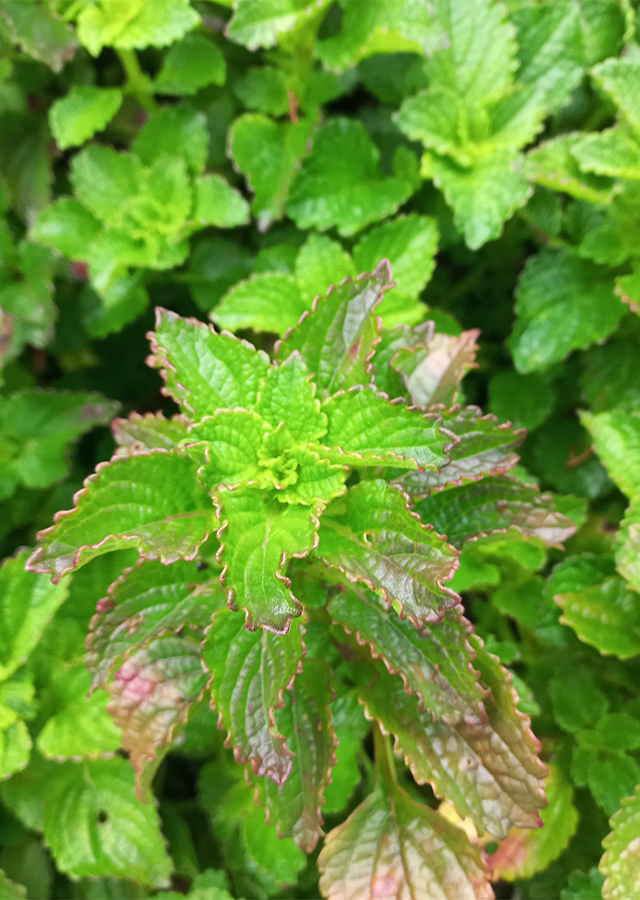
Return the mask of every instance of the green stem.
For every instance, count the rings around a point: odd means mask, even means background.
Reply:
[[[377,779],[385,789],[387,795],[392,795],[397,789],[398,785],[395,767],[395,760],[391,744],[390,737],[383,734],[378,724],[374,724],[374,747]]]
[[[124,87],[124,92],[134,94],[142,106],[150,113],[154,111],[155,107],[155,100],[152,92],[150,79],[144,74],[141,68],[135,51],[131,49],[120,49],[117,52],[127,77],[127,81]]]

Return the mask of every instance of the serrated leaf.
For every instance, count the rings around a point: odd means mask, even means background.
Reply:
[[[235,331],[239,329],[250,328],[256,331],[264,331],[282,335],[296,324],[310,306],[302,298],[295,278],[288,274],[272,272],[273,273],[254,274],[250,278],[235,285],[223,296],[219,304],[212,312],[210,317],[220,327]]]
[[[267,433],[264,421],[256,413],[241,409],[220,410],[213,416],[206,416],[189,429],[186,448],[190,456],[203,464],[198,473],[207,490],[215,490],[222,486],[227,487],[242,484],[254,484],[261,481],[258,452],[262,442]]]
[[[370,274],[347,280],[327,293],[325,297],[315,299],[312,310],[275,346],[275,358],[281,362],[298,350],[325,397],[350,386],[366,384],[371,381],[369,362],[379,338],[378,323],[373,311],[392,280],[392,273],[387,263],[383,262]]]
[[[209,135],[205,115],[187,102],[176,106],[163,106],[158,108],[148,118],[131,145],[132,152],[147,166],[152,166],[161,156],[178,156],[183,157],[191,174],[196,175],[201,173],[206,164]]]
[[[601,893],[605,900],[624,900],[635,895],[640,889],[640,858],[638,854],[638,847],[640,835],[640,798],[637,791],[634,796],[623,798],[620,810],[615,813],[610,822],[612,830],[603,841],[605,853],[600,862],[600,873],[606,877]]]
[[[342,236],[352,235],[367,225],[394,213],[413,191],[413,185],[406,181],[382,176],[379,170],[379,152],[369,136],[363,123],[355,119],[333,118],[321,126],[315,134],[311,153],[304,158],[291,186],[285,210],[299,228],[315,227],[322,231],[335,227]]]
[[[469,625],[456,610],[446,612],[443,619],[431,628],[424,627],[420,632],[411,624],[398,618],[393,611],[385,612],[376,603],[351,593],[340,593],[329,602],[328,609],[331,619],[357,638],[358,642],[369,647],[373,656],[382,660],[391,674],[401,675],[406,691],[419,697],[421,709],[425,709],[436,718],[443,718],[451,724],[464,719],[482,718],[484,714],[482,703],[484,693],[478,683],[477,674],[473,669],[475,654],[468,642]]]
[[[361,780],[361,775],[358,763],[362,742],[371,727],[365,718],[354,689],[343,690],[335,677],[333,683],[339,695],[331,704],[332,714],[332,723],[339,743],[336,749],[337,762],[331,773],[331,784],[327,786],[324,792],[325,802],[323,809],[324,814],[340,812],[348,806],[352,794]]]
[[[48,7],[40,4],[17,2],[13,0],[4,0],[0,5],[0,15],[8,28],[12,40],[21,46],[23,50],[35,59],[44,62],[56,72],[60,72],[65,63],[73,58],[77,45],[73,30]]]
[[[249,488],[240,492],[221,491],[216,495],[219,506],[218,514],[222,525],[218,535],[221,545],[219,560],[224,566],[221,581],[227,591],[229,604],[246,612],[246,626],[252,630],[260,627],[278,634],[286,634],[293,618],[300,615],[301,605],[290,590],[290,580],[285,574],[287,560],[292,557],[304,558],[317,544],[317,520],[311,508],[295,505],[284,506],[275,499],[265,499],[263,492]]]
[[[195,202],[193,217],[199,226],[212,225],[222,228],[233,228],[247,223],[249,219],[249,206],[246,200],[220,176],[211,174],[201,176],[194,182]]]
[[[628,58],[606,60],[595,67],[592,71],[592,76],[602,91],[612,99],[619,109],[622,115],[636,135],[640,137],[640,106],[638,102],[638,96],[640,89],[640,65],[637,60]]]
[[[280,366],[273,366],[268,372],[255,410],[263,419],[274,427],[284,424],[294,441],[307,442],[321,439],[327,430],[328,421],[325,413],[321,411],[320,403],[316,398],[316,387],[300,354],[294,351]]]
[[[44,820],[45,838],[54,856],[59,870],[73,877],[112,875],[131,878],[160,887],[167,885],[172,869],[172,863],[166,851],[154,803],[141,803],[135,798],[133,769],[125,759],[115,758],[110,760],[88,761],[81,763],[66,763],[57,767],[54,783],[48,785],[45,803]]]
[[[287,79],[283,70],[272,66],[255,66],[247,69],[233,87],[234,92],[245,108],[277,117],[285,114],[289,108],[289,101],[287,93]]]
[[[142,561],[127,570],[113,582],[97,604],[96,613],[92,619],[86,645],[87,652],[86,663],[93,676],[93,687],[103,686],[115,662],[127,657],[135,647],[142,647],[152,638],[168,632],[174,632],[184,627],[205,627],[213,614],[224,602],[223,593],[213,572],[198,569],[196,562],[177,562],[167,567],[157,562]]]
[[[359,272],[372,271],[386,254],[381,254],[371,266],[360,266],[357,270],[351,257],[345,252],[340,244],[324,235],[311,232],[297,254],[295,265],[295,275],[300,295],[309,310],[314,298],[325,294],[331,285],[338,285],[347,277],[354,276]]]
[[[387,607],[399,608],[399,615],[410,620],[417,627],[441,620],[445,611],[459,603],[459,596],[442,584],[451,577],[457,565],[457,553],[430,528],[426,527],[408,510],[406,494],[382,481],[361,482],[348,490],[346,497],[335,500],[322,517],[319,548],[315,552],[328,566],[340,569],[347,581],[365,583],[381,597]]]
[[[503,879],[509,881],[531,878],[535,873],[544,870],[566,847],[576,830],[578,822],[578,812],[573,803],[573,785],[564,779],[559,770],[552,765],[544,784],[549,805],[540,813],[543,824],[541,828],[529,831],[514,829],[491,857],[492,876],[493,880]]]
[[[543,142],[526,156],[523,168],[526,178],[550,189],[566,193],[578,199],[583,199],[591,203],[610,203],[615,193],[615,183],[611,178],[600,176],[582,171],[572,151],[584,135],[577,133],[573,133]]]
[[[263,628],[251,632],[245,627],[242,615],[222,609],[216,616],[203,648],[203,662],[213,676],[211,705],[219,713],[219,726],[227,731],[227,745],[233,747],[236,760],[241,763],[250,762],[256,775],[267,775],[277,784],[284,784],[291,772],[293,755],[275,721],[274,710],[283,706],[283,693],[291,687],[294,679],[301,669],[301,660],[305,652],[303,641],[304,630],[299,619],[293,619],[288,634],[275,634]]]
[[[436,896],[445,900],[492,900],[493,894],[479,849],[471,844],[465,833],[425,805],[416,803],[397,783],[389,764],[385,777],[379,777],[374,791],[350,816],[346,821],[328,834],[318,860],[321,873],[320,890],[330,900],[344,900],[351,897],[366,898],[410,896],[416,900],[430,900]]]
[[[458,547],[478,534],[509,529],[514,526],[526,535],[537,536],[549,544],[558,544],[567,539],[575,530],[573,523],[558,511],[550,495],[540,494],[537,486],[524,484],[514,477],[502,474],[485,477],[479,481],[464,480],[462,484],[454,484],[431,492],[429,496],[416,502],[416,510],[424,522],[430,524],[439,533],[445,535],[454,546]]]
[[[301,19],[309,16],[310,10],[307,0],[239,0],[234,9],[234,15],[226,30],[227,36],[233,40],[243,44],[250,50],[255,50],[259,47],[270,47],[276,45],[279,34],[292,31]]]
[[[137,0],[121,0],[114,6],[110,3],[82,7],[77,17],[77,32],[79,40],[93,56],[98,56],[103,46],[113,46],[123,49],[141,49],[148,46],[161,47],[169,45],[195,27],[200,21],[200,16],[187,0],[154,0],[153,7]]]
[[[553,597],[555,601],[564,611],[559,621],[572,627],[581,641],[597,648],[602,654],[612,654],[623,659],[640,654],[640,598],[637,592],[628,590],[624,579],[614,575],[587,587],[555,593]]]
[[[229,132],[229,151],[238,166],[246,175],[248,185],[255,195],[251,210],[257,218],[259,231],[265,231],[273,221],[281,219],[284,214],[284,205],[289,193],[290,186],[302,158],[307,150],[307,143],[312,127],[312,120],[307,118],[295,123],[277,123],[261,114],[245,114],[234,121]]]
[[[119,153],[110,146],[90,145],[74,156],[71,162],[71,180],[76,194],[83,204],[99,219],[117,228],[123,224],[125,210],[129,207],[131,198],[138,195],[143,173],[142,165],[138,157],[132,154]]]
[[[0,709],[0,721],[2,725],[0,732],[0,780],[6,779],[27,767],[29,760],[32,746],[32,742],[27,725],[14,711],[1,704]]]
[[[476,342],[480,332],[475,329],[456,335],[435,334],[423,344],[408,348],[399,348],[392,358],[390,364],[402,377],[413,403],[419,406],[429,406],[441,403],[448,407],[452,406],[457,395],[460,382],[469,369],[476,367],[475,358],[478,347]]]
[[[260,384],[269,369],[268,357],[248,343],[226,334],[217,334],[211,327],[192,319],[182,319],[173,312],[157,308],[156,330],[150,336],[153,355],[150,364],[160,368],[167,393],[183,406],[186,412],[200,418],[213,413],[217,408],[252,407],[256,402]]]
[[[197,482],[197,464],[177,451],[154,450],[146,454],[121,458],[99,465],[96,473],[87,479],[84,488],[75,495],[76,506],[74,510],[58,513],[56,524],[38,534],[41,545],[30,557],[28,564],[31,571],[50,574],[56,583],[68,572],[101,554],[125,547],[136,546],[143,557],[169,564],[183,558],[194,558],[200,545],[206,540],[214,523],[214,512],[209,500]],[[171,483],[171,492],[166,490],[167,478]]]
[[[634,499],[626,511],[620,526],[616,551],[616,559],[618,571],[635,591],[640,591],[640,506],[638,499]]]
[[[208,681],[208,673],[204,671],[201,662],[199,641],[187,637],[166,636],[153,639],[143,648],[130,655],[116,673],[109,689],[110,699],[107,708],[116,725],[123,729],[122,744],[136,773],[136,791],[140,799],[144,799],[143,780],[145,776],[145,765],[157,759],[161,749],[171,742],[178,727],[186,722],[190,708],[200,697]]]
[[[331,670],[327,662],[317,659],[305,659],[302,672],[297,675],[291,689],[286,692],[284,708],[275,714],[281,733],[290,737],[290,744],[296,748],[291,771],[285,783],[280,785],[270,779],[251,779],[256,786],[256,799],[267,808],[269,824],[275,825],[279,837],[292,837],[299,848],[305,853],[313,852],[321,833],[323,792],[330,780],[330,773],[336,761],[335,752],[336,740],[330,708],[332,693],[330,684]]]
[[[582,171],[613,178],[621,178],[636,181],[640,180],[640,148],[636,142],[623,131],[618,128],[611,128],[594,134],[586,134],[574,144],[571,151]]]
[[[142,449],[150,450],[155,448],[174,449],[187,435],[188,420],[180,415],[167,419],[161,414],[148,413],[143,415],[133,412],[127,419],[117,418],[112,422],[112,433],[117,444],[133,453]]]
[[[123,99],[123,93],[115,88],[100,88],[89,85],[80,85],[74,84],[66,96],[54,102],[49,111],[49,120],[53,136],[61,150],[81,145],[96,133],[102,131],[119,110]]]
[[[6,560],[0,569],[0,593],[3,599],[1,608],[2,614],[0,633],[2,637],[0,648],[0,679],[5,680],[25,661],[37,643],[56,610],[68,595],[68,585],[54,586],[46,575],[36,575],[24,569],[29,551],[22,551],[13,558]]]
[[[594,440],[595,449],[615,483],[629,497],[634,498],[640,494],[640,419],[637,415],[615,412],[586,413],[581,413],[581,421],[589,430]]]
[[[519,282],[516,305],[518,319],[509,343],[517,371],[525,373],[544,368],[563,359],[572,349],[582,348],[606,337],[613,331],[627,309],[616,295],[609,274],[588,261],[579,259],[561,250],[546,249],[528,260]]]
[[[82,260],[86,259],[89,246],[98,235],[102,226],[98,219],[75,198],[64,197],[57,200],[40,213],[33,227],[32,236],[34,240],[46,246],[54,247],[62,254],[73,260]]]
[[[208,84],[223,85],[226,78],[226,62],[222,52],[209,38],[199,34],[190,34],[172,44],[164,59],[162,66],[154,82],[154,89],[161,94],[184,95],[193,95]]]

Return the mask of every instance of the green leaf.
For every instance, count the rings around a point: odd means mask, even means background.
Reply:
[[[49,120],[52,134],[61,150],[71,147],[79,146],[89,139],[97,132],[101,132],[116,114],[122,103],[123,95],[120,90],[113,88],[100,88],[88,85],[73,85],[69,93],[64,97],[54,102],[49,111]]]
[[[82,7],[77,17],[77,33],[80,41],[93,56],[98,56],[103,46],[113,46],[125,50],[167,46],[195,27],[200,21],[200,15],[190,5],[188,0],[155,0],[152,7],[139,0],[119,0],[115,7],[110,3]]]
[[[195,246],[190,256],[188,273],[190,280],[189,287],[194,301],[201,310],[208,312],[216,306],[226,291],[239,280],[248,276],[252,272],[254,256],[249,248],[224,236],[215,235],[199,241]]]
[[[536,148],[529,152],[524,162],[524,172],[528,179],[552,190],[564,192],[578,199],[583,199],[591,203],[608,203],[612,200],[615,190],[615,182],[610,178],[583,172],[573,154],[573,149],[582,139],[582,134],[574,133],[543,142]]]
[[[308,309],[311,309],[312,301],[318,296],[324,295],[331,286],[339,285],[345,278],[356,275],[356,268],[353,261],[339,243],[323,235],[311,231],[297,254],[295,265],[295,275],[300,294]],[[372,271],[385,254],[382,254],[371,267],[361,266],[358,271]]]
[[[219,560],[224,566],[221,581],[227,591],[229,604],[246,611],[246,627],[254,631],[258,626],[278,634],[286,634],[292,619],[300,615],[302,606],[290,590],[290,579],[284,574],[289,557],[305,558],[317,544],[317,520],[312,510],[305,506],[291,505],[285,506],[270,498],[266,499],[261,491],[249,489],[239,492],[221,491],[216,495],[219,506],[218,514],[222,524],[218,534],[221,545]]]
[[[0,646],[0,679],[5,680],[16,671],[27,658],[36,645],[56,610],[67,597],[68,589],[67,585],[54,586],[46,575],[36,575],[24,569],[29,551],[22,551],[13,558],[7,559],[0,569],[0,593],[2,597],[2,625],[0,632],[2,639]]]
[[[594,134],[586,134],[575,143],[571,151],[583,171],[613,178],[622,178],[636,181],[640,180],[640,148],[637,143],[624,132],[617,128],[611,128]]]
[[[640,419],[637,415],[620,412],[601,412],[596,414],[585,412],[581,414],[581,421],[589,430],[594,440],[595,449],[613,480],[627,496],[634,498],[640,495]]]
[[[621,114],[638,137],[640,137],[640,106],[638,99],[640,88],[640,65],[637,60],[628,58],[608,59],[601,63],[592,70],[592,76],[601,90],[611,98],[619,109]]]
[[[371,381],[369,363],[379,336],[378,321],[373,311],[380,301],[385,288],[391,283],[392,274],[387,263],[383,261],[372,274],[346,280],[323,297],[315,299],[312,310],[275,346],[275,358],[281,362],[298,350],[308,368],[314,375],[323,395],[329,395],[352,386],[366,384]]]
[[[239,0],[234,9],[234,15],[226,30],[227,36],[233,40],[244,45],[250,50],[255,50],[259,47],[270,47],[276,44],[280,34],[292,31],[302,19],[310,16],[311,10],[306,0]]]
[[[56,583],[65,574],[101,554],[125,547],[137,546],[141,556],[168,564],[183,558],[193,559],[209,534],[214,522],[214,510],[197,481],[197,467],[194,462],[176,451],[155,450],[147,454],[117,459],[99,466],[96,474],[89,476],[83,489],[75,495],[76,509],[57,514],[57,523],[39,534],[40,545],[30,558],[28,564],[31,571],[50,574]],[[170,493],[166,488],[169,479],[171,486]]]
[[[248,68],[234,86],[234,92],[244,107],[277,117],[285,114],[289,108],[289,101],[287,93],[287,79],[282,69],[271,66],[257,66]]]
[[[594,867],[587,873],[578,870],[571,873],[568,879],[568,887],[561,890],[561,900],[602,900],[602,888],[604,880],[603,876],[599,874],[598,870]]]
[[[426,900],[430,897],[490,899],[493,894],[479,848],[472,845],[465,833],[425,805],[417,803],[398,785],[391,771],[385,780],[379,779],[373,792],[343,823],[328,834],[317,863],[321,872],[320,889],[328,900],[355,897],[370,900],[377,897],[408,896]]]
[[[406,494],[380,480],[357,484],[327,509],[322,519],[319,548],[315,552],[326,564],[343,572],[347,582],[365,583],[381,597],[386,607],[394,606],[402,618],[407,618],[417,627],[441,620],[445,611],[459,603],[459,596],[443,585],[456,569],[457,554],[444,540],[408,510]]]
[[[43,245],[56,248],[59,252],[73,260],[83,260],[87,258],[88,248],[101,230],[101,224],[88,209],[74,198],[64,197],[57,200],[40,213],[34,225],[32,232],[33,239]]]
[[[494,880],[503,879],[509,881],[531,878],[536,872],[543,871],[566,847],[576,830],[578,822],[578,812],[573,803],[573,786],[569,781],[565,781],[556,766],[551,766],[549,775],[545,780],[545,788],[549,805],[541,812],[542,828],[526,831],[519,829],[514,829],[491,857],[492,876]]]
[[[60,72],[66,62],[73,58],[77,44],[73,31],[65,22],[46,6],[41,4],[18,2],[14,0],[4,0],[0,5],[0,15],[7,27],[13,42],[19,44],[22,49],[32,57],[45,63],[56,72]]]
[[[141,803],[135,798],[133,769],[125,759],[106,760],[66,763],[57,767],[55,781],[47,786],[44,817],[44,833],[59,870],[75,878],[105,875],[134,878],[140,882],[161,887],[167,885],[172,867],[160,830],[157,812],[153,803]]]
[[[126,570],[108,589],[99,601],[92,619],[86,645],[86,664],[93,677],[93,688],[104,685],[114,664],[127,657],[134,648],[145,646],[150,639],[168,632],[176,632],[185,626],[203,627],[208,624],[213,614],[224,602],[222,590],[217,582],[207,570],[199,570],[195,562],[176,562],[168,567],[156,562],[140,561],[137,565]]]
[[[222,609],[215,617],[202,651],[204,664],[213,676],[211,705],[219,713],[219,726],[227,731],[227,745],[232,746],[236,760],[241,763],[250,762],[256,775],[267,775],[277,784],[283,785],[291,773],[293,755],[276,723],[274,711],[284,706],[283,693],[290,689],[301,668],[301,660],[305,651],[303,641],[304,630],[299,619],[293,619],[288,634],[275,634],[263,628],[253,631],[246,630],[242,615]]]
[[[558,511],[550,495],[540,494],[537,486],[524,484],[514,477],[503,474],[489,475],[479,481],[464,480],[462,484],[454,483],[439,490],[433,490],[428,497],[416,501],[416,510],[424,522],[430,524],[439,534],[446,535],[449,542],[458,547],[478,534],[505,530],[514,526],[524,534],[530,536],[537,536],[549,544],[559,544],[570,537],[575,530],[573,523]]]
[[[269,824],[275,825],[279,837],[292,837],[298,847],[305,853],[313,852],[321,833],[323,792],[330,780],[330,773],[336,761],[335,753],[336,739],[330,708],[332,693],[330,685],[331,670],[327,662],[317,659],[305,659],[302,672],[297,675],[291,689],[286,692],[284,708],[275,715],[282,734],[291,735],[295,753],[290,774],[284,784],[279,784],[270,779],[253,779],[259,800],[267,809]]]
[[[192,883],[191,888],[186,896],[191,900],[233,900],[233,895],[228,891],[229,886],[227,877],[223,870],[206,869],[195,877]],[[181,892],[169,891],[171,892],[161,892],[155,896],[161,900],[182,900],[186,895]]]
[[[581,641],[597,648],[602,654],[612,654],[624,659],[640,654],[640,598],[637,592],[629,591],[624,580],[617,576],[611,576],[600,582],[584,588],[554,593],[553,598],[563,611],[560,621],[572,627]]]
[[[568,732],[577,732],[586,726],[593,726],[606,712],[609,702],[594,674],[593,670],[584,667],[564,667],[554,674],[550,682],[549,691],[553,706],[554,717],[561,728]]]
[[[435,717],[454,723],[464,719],[481,718],[484,714],[482,702],[484,695],[472,666],[475,655],[468,642],[469,625],[456,610],[446,612],[443,619],[431,628],[424,627],[420,632],[411,624],[398,618],[393,611],[384,612],[375,601],[371,602],[353,593],[342,593],[333,598],[328,606],[331,619],[356,637],[359,644],[368,646],[374,658],[382,659],[390,673],[401,675],[406,692],[418,695],[421,709],[425,709]]]
[[[183,103],[177,106],[163,106],[154,111],[136,137],[131,148],[134,154],[147,166],[151,166],[163,156],[179,156],[184,158],[191,173],[196,176],[202,172],[206,164],[209,135],[205,115],[187,103]]]
[[[206,417],[189,429],[187,451],[196,461],[204,463],[198,474],[208,490],[215,490],[221,487],[232,487],[241,484],[255,484],[261,482],[259,466],[259,449],[267,433],[264,421],[256,413],[240,409],[220,410],[213,416]]]
[[[589,754],[588,771],[587,775],[589,788],[595,800],[609,817],[619,808],[622,800],[632,794],[636,787],[640,782],[640,766],[635,759],[625,754]]]
[[[226,63],[223,53],[211,40],[201,34],[190,34],[171,45],[160,70],[154,82],[154,88],[159,94],[183,95],[193,95],[208,84],[223,85],[226,79]]]
[[[409,348],[399,348],[390,361],[390,366],[399,373],[414,404],[420,406],[430,406],[441,403],[448,407],[452,406],[457,396],[459,385],[466,372],[475,367],[475,358],[477,351],[478,330],[474,329],[457,335],[435,334],[423,342]]]
[[[447,433],[440,430],[437,415],[430,415],[399,402],[392,403],[374,388],[367,386],[341,392],[333,396],[323,407],[329,421],[328,433],[323,440],[327,447],[334,448],[335,460],[354,465],[388,465],[405,469],[423,469],[446,465],[451,442]]]
[[[609,273],[600,269],[589,261],[576,258],[563,251],[546,249],[528,260],[519,282],[516,306],[518,318],[509,343],[517,370],[524,373],[546,368],[553,363],[561,361],[572,350],[587,346],[608,336],[615,328],[627,309],[616,296]]]
[[[289,329],[295,326],[303,314],[308,310],[309,306],[302,298],[295,277],[286,274],[273,272],[262,274],[254,274],[248,279],[237,284],[222,297],[220,303],[211,314],[213,321],[220,327],[235,331],[239,329],[251,328],[255,331],[264,331],[282,335]]]
[[[195,197],[195,206],[193,216],[195,220],[200,226],[211,225],[223,228],[231,228],[248,223],[249,217],[249,206],[246,200],[219,175],[205,175],[198,178],[194,183]]]
[[[548,418],[555,405],[555,393],[549,378],[543,374],[535,372],[523,375],[510,370],[502,370],[492,376],[489,386],[489,409],[502,421],[509,420],[516,429],[525,428],[533,430]]]
[[[7,706],[4,702],[0,702],[0,779],[4,780],[27,767],[31,752],[32,742],[27,725],[16,711]]]
[[[117,418],[112,422],[112,433],[117,444],[126,449],[130,453],[134,453],[142,449],[149,450],[156,448],[173,449],[187,436],[187,429],[188,421],[185,417],[178,415],[166,420],[160,413],[155,414],[149,413],[142,415],[133,411],[127,419]]]
[[[300,354],[296,350],[280,364],[271,367],[268,372],[255,410],[264,420],[276,428],[283,423],[294,441],[304,443],[322,438],[327,433],[328,423],[326,414],[321,410],[320,403],[316,397],[316,387]]]
[[[202,667],[199,641],[184,637],[164,636],[154,639],[128,657],[116,673],[109,689],[110,700],[107,708],[117,726],[122,729],[122,744],[136,773],[136,791],[140,799],[144,800],[145,764],[152,763],[159,758],[159,752],[173,740],[177,728],[186,723],[190,708],[202,696],[209,677]]]
[[[268,369],[268,357],[248,343],[226,334],[216,334],[212,327],[191,319],[182,319],[173,312],[157,308],[156,329],[151,338],[152,352],[151,364],[161,369],[167,391],[188,413],[200,418],[213,413],[217,408],[252,407],[256,402],[260,384]]]
[[[616,556],[618,571],[635,591],[640,591],[640,504],[636,497],[626,511],[620,526],[620,530],[617,541]]]
[[[638,846],[640,835],[640,798],[637,790],[635,795],[622,800],[621,809],[616,812],[612,818],[610,824],[612,831],[603,841],[605,852],[600,863],[600,871],[606,878],[601,894],[605,900],[621,900],[632,896],[640,890],[640,858],[638,854]]]
[[[71,179],[75,192],[83,204],[99,219],[113,226],[119,226],[123,223],[125,210],[129,207],[131,198],[137,196],[142,178],[142,166],[138,158],[131,154],[119,153],[111,147],[98,145],[90,145],[74,156],[71,162]]]
[[[337,762],[331,773],[331,784],[327,786],[324,792],[325,800],[323,810],[325,814],[340,812],[348,806],[351,796],[361,780],[361,775],[358,763],[362,742],[371,727],[364,716],[362,708],[358,702],[355,690],[351,689],[348,693],[341,690],[331,705],[332,715],[332,724],[338,740],[338,746],[336,750]]]
[[[234,121],[229,133],[229,151],[237,166],[246,174],[248,187],[255,193],[251,211],[257,217],[259,231],[266,231],[272,222],[283,218],[285,201],[289,195],[290,185],[305,153],[313,122],[309,117],[294,123],[277,123],[261,114],[245,114]]]
[[[382,176],[379,170],[379,152],[369,136],[363,123],[357,120],[342,118],[333,118],[321,126],[315,134],[311,152],[303,161],[290,189],[286,210],[299,228],[315,227],[322,231],[335,227],[342,236],[352,235],[366,226],[396,212],[399,207],[413,192],[413,187],[409,182]]]
[[[0,871],[0,896],[6,900],[27,900],[26,888],[22,885],[10,880],[1,869]]]

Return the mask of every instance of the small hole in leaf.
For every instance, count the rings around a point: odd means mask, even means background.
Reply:
[[[108,818],[108,813],[104,810],[99,810],[97,814],[97,820],[99,824],[103,824],[107,822],[109,817]]]

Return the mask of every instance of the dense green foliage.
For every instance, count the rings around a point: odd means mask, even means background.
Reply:
[[[640,891],[640,16],[632,0],[237,0],[0,0],[0,539],[5,560],[0,575],[0,898],[395,898],[484,899],[518,890],[523,898],[626,900]]]

